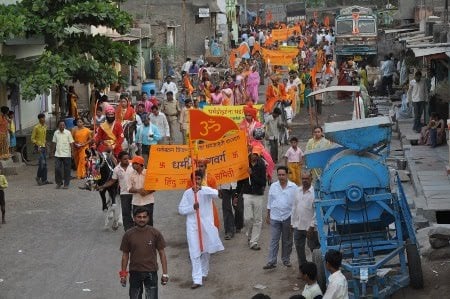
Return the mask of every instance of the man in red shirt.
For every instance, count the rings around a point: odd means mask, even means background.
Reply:
[[[95,136],[94,140],[98,147],[97,147],[100,152],[103,152],[112,150],[116,158],[122,150],[122,144],[124,140],[124,137],[122,125],[118,122],[115,121],[115,111],[112,106],[108,105],[105,109],[106,121],[100,125]]]

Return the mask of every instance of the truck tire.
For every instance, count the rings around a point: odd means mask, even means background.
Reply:
[[[424,285],[421,261],[417,246],[416,244],[407,244],[406,246],[406,250],[408,265],[410,280],[410,284],[412,288],[417,289],[422,289]]]
[[[312,259],[314,264],[315,263],[317,267],[317,282],[321,289],[324,294],[326,290],[326,277],[325,266],[321,251],[320,249],[314,249],[312,255]]]

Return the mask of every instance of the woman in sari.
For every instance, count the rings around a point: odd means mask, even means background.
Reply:
[[[256,68],[256,66],[251,66],[250,72],[249,72],[246,83],[247,92],[249,99],[254,103],[252,104],[257,104],[258,102],[258,89],[260,81],[260,76]]]
[[[82,179],[86,177],[86,154],[85,150],[89,148],[89,144],[93,141],[93,135],[91,130],[85,127],[83,122],[80,118],[76,118],[76,126],[72,130],[72,134],[74,141],[74,157],[75,163],[77,170],[77,178]]]
[[[9,127],[10,143],[9,145],[11,154],[14,154],[15,149],[16,145],[16,130],[14,117],[14,113],[13,111],[9,111],[8,115],[10,122]]]
[[[320,126],[316,126],[313,130],[313,137],[309,139],[306,145],[306,150],[305,154],[309,152],[310,151],[315,151],[321,149],[325,149],[331,147],[331,142],[324,137],[323,134],[323,130]],[[322,170],[318,168],[313,168],[315,169],[311,169],[312,177],[313,175],[313,180],[314,182],[321,176]]]
[[[275,168],[275,164],[272,159],[270,154],[264,146],[262,140],[254,138],[254,131],[257,129],[261,130],[263,126],[257,119],[257,109],[253,107],[253,105],[249,103],[243,107],[243,111],[245,116],[239,125],[240,130],[245,131],[247,136],[247,143],[248,147],[253,149],[257,147],[260,151],[262,156],[266,163],[266,174],[270,182],[271,180],[273,171]]]
[[[218,86],[216,86],[214,90],[214,93],[211,94],[211,104],[214,105],[222,105],[224,100],[224,95],[221,91],[220,87]]]
[[[10,120],[8,116],[9,108],[3,105],[0,109],[1,113],[0,118],[0,159],[6,160],[10,158],[9,141],[9,137],[8,133],[10,124]]]
[[[115,120],[120,122],[122,125],[127,121],[135,121],[135,112],[133,108],[131,106],[127,98],[123,96],[121,96],[120,102],[116,109],[116,116]]]
[[[211,92],[213,89],[213,87],[208,75],[207,76],[207,72],[205,71],[201,80],[201,84],[199,85],[199,89],[201,93],[202,91],[204,95],[206,100],[207,104],[210,104],[211,102]]]
[[[67,97],[68,107],[68,113],[69,117],[78,118],[78,115],[77,102],[79,98],[77,94],[76,94],[74,90],[74,86],[69,86]]]

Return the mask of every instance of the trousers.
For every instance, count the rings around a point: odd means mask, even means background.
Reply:
[[[55,157],[55,183],[60,186],[64,184],[64,186],[69,186],[70,182],[71,174],[71,157]]]
[[[130,299],[142,299],[143,292],[145,287],[145,299],[158,299],[158,277],[156,271],[152,272],[129,271],[129,276],[130,274],[129,280],[130,284],[129,293]]]
[[[37,177],[41,179],[41,182],[46,182],[47,180],[47,167],[46,148],[44,147],[39,147],[39,157],[38,164]]]
[[[425,108],[425,103],[424,101],[420,101],[418,102],[413,102],[414,115],[414,119],[413,130],[419,133],[422,127],[421,118]]]
[[[281,238],[281,246],[282,244],[281,258],[283,263],[290,263],[290,256],[292,252],[292,240],[291,221],[291,217],[289,217],[282,221],[275,220],[271,219],[270,221],[271,235],[271,239],[269,249],[268,263],[276,266],[279,247],[280,236]]]
[[[320,244],[319,242],[317,233],[315,233],[311,239],[307,239],[307,235],[306,230],[302,230],[294,229],[294,240],[298,261],[299,265],[301,265],[307,261],[306,257],[305,248],[306,242],[311,252],[315,249],[320,248]]]
[[[264,197],[263,195],[243,194],[244,202],[244,221],[247,228],[247,234],[249,242],[250,247],[258,243],[260,237],[262,225],[262,212]]]
[[[210,254],[205,252],[198,257],[194,258],[191,257],[192,271],[192,279],[194,284],[197,284],[202,285],[203,277],[207,277],[209,272],[209,266]]]
[[[134,223],[132,217],[132,203],[131,205],[132,199],[132,194],[121,194],[120,196],[122,212],[123,226],[125,231],[126,231],[134,226]]]

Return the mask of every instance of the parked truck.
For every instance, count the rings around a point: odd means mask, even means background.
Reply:
[[[356,62],[365,61],[370,64],[376,65],[378,48],[377,47],[377,18],[371,8],[356,6],[352,6],[341,9],[335,20],[335,52],[338,65],[340,65],[342,61],[351,59]]]

